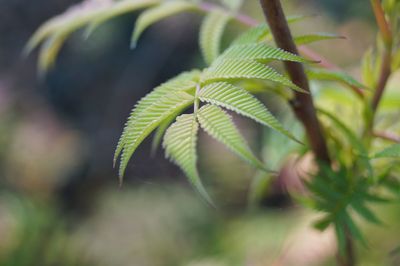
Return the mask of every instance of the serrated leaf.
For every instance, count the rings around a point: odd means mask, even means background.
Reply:
[[[368,221],[372,223],[378,224],[382,224],[381,222],[370,209],[368,209],[362,201],[358,200],[353,200],[351,203],[352,206],[355,211],[362,217]]]
[[[196,88],[196,82],[199,77],[200,73],[198,70],[191,70],[193,71],[184,72],[157,87],[151,92],[141,99],[135,106],[129,116],[128,120],[121,136],[118,143],[114,156],[114,165],[115,165],[117,158],[123,149],[125,145],[128,133],[133,131],[135,124],[135,119],[143,112],[144,112],[155,103],[159,101],[166,95],[171,92],[181,91],[185,91]]]
[[[366,89],[367,87],[361,83],[359,82],[349,75],[343,72],[334,71],[319,69],[307,69],[306,72],[309,78],[313,80],[314,80],[337,81],[349,86],[353,86],[358,88],[362,88]]]
[[[393,145],[388,147],[372,156],[372,158],[400,158],[400,144],[395,144]]]
[[[339,35],[328,33],[313,33],[315,34],[310,34],[298,36],[295,37],[294,40],[296,44],[297,45],[301,45],[313,43],[319,41],[327,40],[340,39],[345,39],[345,37]]]
[[[213,10],[206,16],[201,25],[200,32],[200,36],[199,40],[200,42],[200,46],[205,62],[209,65],[217,58],[220,52],[220,48],[221,42],[225,27],[231,18],[231,15],[221,10]]]
[[[243,60],[232,60],[230,59],[226,60],[222,59],[220,60],[218,59],[204,72],[203,79],[204,82],[209,82],[226,81],[240,79],[256,79],[272,81],[289,87],[297,91],[305,92],[304,90],[292,83],[289,79],[275,71],[274,69],[261,63],[255,61]]]
[[[201,126],[207,133],[222,143],[244,160],[250,163],[256,167],[261,169],[265,169],[262,162],[258,160],[256,156],[252,152],[248,146],[245,139],[242,136],[234,124],[231,117],[219,107],[211,105],[205,105],[198,111],[197,116]]]
[[[134,32],[133,32],[131,40],[131,47],[135,47],[138,40],[141,34],[151,25],[161,20],[174,15],[180,13],[187,11],[196,10],[198,9],[197,5],[186,1],[170,1],[162,4],[156,7],[147,10],[141,14],[137,20]]]
[[[235,60],[233,59],[248,60],[254,60],[259,61],[264,63],[273,60],[289,61],[296,62],[305,63],[309,63],[310,61],[299,56],[285,51],[281,49],[270,46],[264,43],[251,43],[253,44],[236,45],[232,46],[225,51],[221,56],[221,60],[224,59],[228,59]]]
[[[199,127],[194,114],[185,114],[178,117],[175,123],[174,123],[168,128],[164,137],[163,145],[166,152],[166,156],[179,166],[185,173],[194,187],[207,202],[213,205],[212,201],[201,182],[196,165],[197,161],[196,146],[198,129]]]
[[[147,136],[167,118],[174,113],[182,111],[194,102],[194,97],[184,92],[173,92],[163,96],[160,100],[153,103],[144,111],[139,114],[132,122],[132,126],[130,131],[127,131],[124,137],[124,144],[122,153],[119,173],[121,181],[129,160],[136,149]]]
[[[299,142],[294,136],[283,127],[280,123],[268,110],[262,103],[249,93],[243,89],[225,82],[217,82],[206,86],[200,90],[199,99],[204,102],[218,105],[250,118],[281,133],[294,140]]]

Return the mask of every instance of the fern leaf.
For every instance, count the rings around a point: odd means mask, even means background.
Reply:
[[[184,92],[165,94],[162,99],[154,103],[141,113],[131,122],[132,126],[130,131],[127,131],[124,137],[124,145],[122,153],[119,173],[121,181],[127,165],[130,158],[136,149],[145,138],[166,119],[174,113],[182,111],[194,102],[194,97]]]
[[[221,10],[213,10],[206,16],[202,23],[200,31],[200,38],[199,38],[201,50],[205,61],[209,65],[217,58],[220,52],[220,46],[225,27],[231,18],[232,16]]]
[[[252,152],[246,143],[246,141],[239,132],[229,115],[217,106],[209,105],[205,105],[198,111],[197,116],[201,126],[207,133],[222,143],[244,160],[250,163],[256,167],[262,169],[266,169],[263,165]]]
[[[195,4],[185,1],[181,1],[177,0],[175,1],[170,1],[158,6],[145,11],[141,14],[137,20],[134,32],[133,32],[131,40],[131,47],[134,48],[140,36],[144,31],[146,29],[151,25],[161,20],[179,13],[186,11],[196,10],[199,8]]]
[[[298,36],[294,38],[296,45],[301,45],[308,44],[316,42],[325,40],[342,39],[347,39],[343,36],[329,33],[313,33],[315,34],[310,34],[306,35]]]
[[[311,62],[301,57],[291,53],[285,51],[279,48],[272,47],[266,44],[262,43],[255,43],[251,44],[239,45],[232,46],[225,51],[221,56],[221,58],[226,59],[256,60],[264,63],[273,60],[290,61],[297,62],[306,63]]]
[[[127,135],[132,132],[135,126],[135,120],[140,114],[144,112],[155,103],[159,101],[166,95],[171,92],[182,91],[186,91],[195,88],[197,79],[199,78],[200,73],[197,69],[192,71],[184,72],[177,76],[162,84],[156,88],[151,92],[144,97],[136,104],[131,113],[121,136],[118,143],[114,156],[114,166],[119,155],[123,149],[126,142]]]
[[[303,92],[305,91],[292,83],[289,79],[284,76],[280,74],[270,67],[255,61],[243,60],[224,60],[223,58],[220,60],[216,60],[205,72],[203,76],[203,81],[207,82],[226,81],[238,79],[257,79],[273,81],[280,84],[287,86],[295,90]]]
[[[163,145],[165,149],[167,158],[168,157],[181,168],[187,176],[194,187],[207,202],[213,205],[212,201],[201,182],[196,165],[197,161],[196,147],[197,135],[199,127],[194,114],[185,114],[178,117],[175,123],[168,128],[164,137]]]
[[[199,99],[202,101],[221,106],[225,108],[252,119],[281,133],[298,142],[299,142],[293,135],[284,128],[281,124],[268,110],[262,103],[244,89],[232,85],[224,82],[217,82],[206,86],[199,92]]]
[[[353,86],[358,88],[362,88],[366,89],[367,87],[361,83],[359,82],[349,75],[343,72],[332,71],[320,69],[310,69],[306,71],[306,72],[309,78],[315,80],[316,80],[337,81],[349,86]]]
[[[400,144],[395,144],[379,152],[372,156],[372,158],[400,158]]]
[[[89,25],[85,31],[85,36],[88,36],[99,26],[108,20],[115,17],[141,9],[150,7],[160,3],[160,0],[136,0],[134,1],[124,0],[122,1],[116,2],[111,7],[100,14],[94,19],[91,21]]]

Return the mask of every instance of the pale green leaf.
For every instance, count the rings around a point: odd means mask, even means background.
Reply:
[[[194,187],[207,202],[213,205],[212,201],[201,182],[196,165],[197,161],[196,147],[197,135],[199,127],[194,114],[185,114],[178,117],[175,123],[172,124],[167,130],[164,137],[163,145],[165,149],[167,158],[168,157],[181,168],[187,176]]]
[[[92,20],[89,25],[85,32],[85,35],[88,36],[99,26],[112,18],[128,13],[133,12],[140,9],[150,7],[160,3],[160,0],[121,0],[123,1],[118,1],[114,4],[108,9],[101,13]]]
[[[179,114],[178,112],[174,114],[173,114],[169,117],[163,121],[157,129],[154,135],[152,144],[151,151],[151,152],[153,156],[156,152],[161,142],[164,135],[164,134],[168,128],[176,118]]]
[[[284,128],[281,124],[268,110],[261,102],[245,90],[225,82],[217,82],[206,86],[200,90],[199,99],[204,102],[218,105],[242,115],[250,118],[281,133],[298,142],[294,136]]]
[[[248,146],[245,139],[242,136],[234,124],[231,118],[228,114],[218,107],[213,105],[205,105],[198,111],[197,116],[201,126],[207,133],[222,143],[244,160],[250,163],[258,168],[265,169],[262,163],[252,152]]]
[[[197,5],[186,1],[181,1],[178,0],[174,1],[169,1],[156,7],[147,10],[141,14],[137,20],[134,32],[133,32],[131,40],[131,47],[135,47],[138,40],[140,36],[148,27],[157,22],[168,17],[187,11],[197,10],[198,9]]]
[[[269,27],[265,24],[261,24],[259,25],[251,28],[240,35],[232,42],[231,46],[241,45],[246,44],[258,43],[264,39],[269,35],[270,35],[270,31]]]
[[[372,156],[372,158],[400,158],[400,144],[395,144],[393,145],[388,147]]]
[[[294,54],[285,51],[279,48],[272,47],[266,44],[262,43],[251,43],[253,44],[236,45],[229,48],[221,55],[221,59],[234,59],[251,60],[255,60],[263,62],[267,62],[273,60],[289,61],[305,63],[309,63],[310,61]]]
[[[294,39],[296,45],[301,45],[308,44],[320,41],[326,40],[341,39],[345,39],[345,37],[339,35],[328,33],[312,33],[314,34],[310,34],[298,36],[297,35]]]
[[[203,55],[203,57],[207,64],[211,64],[219,55],[220,51],[221,42],[225,27],[231,18],[231,15],[221,10],[216,9],[210,12],[205,18],[202,23],[200,31],[200,38],[199,38],[201,50]]]
[[[197,69],[192,71],[184,72],[157,87],[151,92],[144,97],[136,104],[131,113],[121,136],[118,143],[114,156],[114,165],[115,165],[117,158],[123,149],[127,139],[128,132],[132,132],[135,126],[135,119],[143,112],[144,112],[155,103],[159,101],[166,95],[169,93],[179,91],[187,91],[196,87],[196,82],[199,77],[200,73]]]
[[[215,61],[205,72],[203,76],[203,81],[208,82],[225,81],[243,79],[259,79],[263,80],[272,81],[289,87],[295,90],[303,92],[305,91],[303,90],[291,82],[289,79],[275,71],[274,69],[261,63],[255,61],[243,60],[230,60],[232,59],[225,60],[222,58]]]
[[[138,114],[136,118],[132,120],[131,130],[127,130],[124,136],[124,142],[119,173],[121,181],[127,165],[130,158],[136,149],[144,139],[166,119],[174,113],[182,111],[194,102],[194,97],[184,92],[179,92],[173,93],[173,92],[163,96],[161,100],[159,100],[150,105],[146,110]]]
[[[366,88],[366,86],[362,84],[349,75],[343,72],[334,71],[319,69],[310,69],[306,71],[306,72],[309,78],[313,80],[314,80],[337,81],[349,86],[353,86],[359,88]]]

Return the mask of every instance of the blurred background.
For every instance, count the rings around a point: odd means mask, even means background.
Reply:
[[[151,139],[145,141],[132,159],[122,187],[118,185],[117,171],[112,167],[113,152],[127,117],[135,102],[157,85],[182,71],[205,66],[198,52],[197,33],[201,17],[196,15],[180,15],[157,24],[145,33],[135,50],[129,50],[129,41],[136,13],[122,16],[103,25],[86,40],[80,32],[75,33],[64,46],[53,69],[45,76],[37,76],[37,52],[25,58],[21,52],[29,38],[42,23],[78,2],[77,0],[0,0],[0,266],[58,265],[151,266],[187,265],[194,266],[276,265],[333,265],[332,257],[335,252],[334,236],[329,230],[321,234],[309,227],[314,217],[306,210],[293,203],[287,195],[285,186],[296,186],[295,181],[283,182],[265,177],[238,159],[222,146],[203,134],[199,141],[199,166],[206,186],[218,204],[218,210],[207,207],[192,189],[179,169],[165,159],[162,151],[150,156]],[[359,78],[359,60],[375,39],[375,24],[366,0],[291,0],[284,1],[288,15],[307,14],[316,15],[292,27],[295,32],[336,32],[348,39],[324,42],[312,48]],[[371,240],[370,249],[360,248],[362,265],[400,265],[399,253],[400,213],[398,206],[388,206],[381,210],[386,227],[365,227]],[[292,145],[246,119],[235,117],[242,133],[246,136],[251,146],[273,166],[282,164],[282,147],[293,149]],[[301,130],[271,96],[264,99],[272,110],[301,134]],[[262,21],[262,16],[256,1],[247,1],[244,11]],[[243,29],[232,23],[227,35],[227,39]],[[283,173],[292,171],[290,167]]]

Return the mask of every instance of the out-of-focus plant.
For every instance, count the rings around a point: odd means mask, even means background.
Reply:
[[[301,36],[292,37],[288,25],[305,18],[301,16],[285,17],[279,0],[260,0],[260,9],[265,15],[267,23],[260,23],[239,12],[242,1],[221,1],[220,5],[203,1],[175,0],[166,1],[158,0],[87,0],[45,23],[33,36],[27,46],[27,52],[42,44],[39,59],[39,70],[43,73],[53,66],[56,57],[64,42],[73,31],[83,28],[87,38],[100,24],[116,16],[142,9],[147,9],[138,17],[132,37],[131,47],[135,47],[140,36],[149,26],[165,18],[186,11],[203,13],[205,17],[200,29],[199,39],[202,55],[208,67],[182,73],[157,87],[137,103],[129,117],[117,147],[114,164],[121,154],[119,175],[121,180],[132,155],[145,138],[155,131],[153,149],[157,148],[162,139],[167,157],[180,166],[196,189],[209,203],[213,204],[201,182],[196,165],[197,134],[200,128],[229,148],[241,158],[265,172],[280,168],[285,161],[281,159],[274,164],[261,162],[250,149],[225,109],[230,110],[271,128],[287,137],[287,141],[295,141],[297,149],[283,144],[281,158],[294,153],[313,152],[318,170],[305,182],[309,192],[297,198],[303,203],[324,215],[315,225],[321,231],[333,225],[338,239],[338,265],[356,265],[354,239],[367,243],[355,221],[356,214],[373,223],[381,223],[369,207],[370,203],[391,201],[391,196],[385,191],[394,191],[398,197],[400,188],[398,159],[400,155],[399,137],[393,132],[388,132],[385,127],[377,127],[377,120],[384,125],[395,123],[390,116],[378,112],[389,77],[400,67],[399,28],[400,0],[370,0],[379,30],[376,44],[367,52],[361,64],[363,83],[358,81],[304,45],[318,41],[342,37],[335,34],[321,33],[306,33]],[[289,103],[298,121],[303,125],[306,139],[301,140],[285,128],[251,92],[255,85],[263,87],[265,92],[274,93]],[[242,23],[250,28],[231,41],[226,49],[221,49],[221,42],[227,23]],[[289,77],[284,76],[267,64],[273,61],[282,61]],[[326,89],[324,84],[349,90],[339,94]],[[309,79],[316,82],[319,91],[313,96],[309,87]],[[333,101],[339,110],[329,110],[326,100]],[[191,112],[183,114],[191,106]],[[297,55],[299,50],[305,57]],[[270,43],[274,40],[277,47]],[[394,111],[398,113],[398,105]]]

